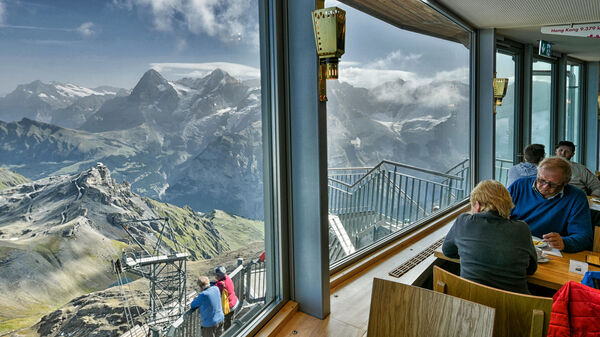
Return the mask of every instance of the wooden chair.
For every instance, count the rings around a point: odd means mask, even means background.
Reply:
[[[434,290],[446,294],[485,305],[496,309],[493,336],[497,337],[512,336],[526,336],[535,337],[547,335],[552,305],[552,298],[527,295],[506,291],[483,285],[463,278],[446,271],[434,265]]]
[[[416,337],[437,337],[454,336],[477,337],[492,336],[494,316],[494,309],[482,305],[417,287],[386,280],[374,278],[367,335],[367,337],[386,337],[390,336],[399,337],[405,336]]]
[[[600,252],[600,226],[595,226],[594,229],[594,235],[593,248],[593,252]]]

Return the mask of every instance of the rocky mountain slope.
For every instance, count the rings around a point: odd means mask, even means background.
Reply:
[[[3,331],[33,324],[44,313],[80,295],[94,291],[104,289],[115,282],[115,278],[110,272],[110,261],[120,256],[121,250],[132,250],[134,246],[120,224],[129,220],[168,217],[176,236],[163,235],[165,246],[164,253],[174,252],[175,240],[184,246],[194,260],[211,258],[246,244],[263,240],[264,230],[261,222],[232,217],[222,212],[212,212],[208,215],[198,213],[188,207],[181,208],[132,193],[129,183],[118,184],[112,177],[107,167],[99,163],[93,167],[77,174],[49,177],[0,191],[0,304],[0,323]],[[128,223],[128,229],[139,242],[149,248],[155,244],[161,229],[161,221]],[[235,233],[243,233],[237,241]]]
[[[31,181],[23,176],[11,171],[3,168],[0,168],[0,190],[1,190],[15,186],[24,183]]]

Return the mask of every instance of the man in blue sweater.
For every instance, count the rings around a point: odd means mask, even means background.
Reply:
[[[559,157],[551,157],[543,160],[538,166],[537,177],[527,177],[516,180],[509,188],[515,207],[511,214],[511,219],[527,221],[533,235],[540,237],[552,247],[567,252],[576,252],[591,249],[593,236],[591,222],[589,204],[585,193],[581,190],[568,184],[571,178],[571,167],[568,161]]]
[[[208,277],[203,276],[198,279],[197,283],[201,290],[197,298],[193,300],[190,306],[191,309],[199,308],[201,317],[201,335],[204,337],[219,337],[223,331],[224,314],[222,309],[221,298],[221,294],[219,288],[215,286],[211,286]]]

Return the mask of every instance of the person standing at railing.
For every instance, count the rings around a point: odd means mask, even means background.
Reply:
[[[204,337],[217,337],[221,335],[223,331],[223,326],[224,316],[221,304],[221,297],[219,288],[215,286],[211,286],[208,277],[202,276],[196,281],[201,290],[197,297],[191,302],[190,309],[195,309],[199,308],[201,319],[201,335]]]
[[[236,296],[233,282],[226,272],[226,268],[223,266],[219,266],[215,268],[215,276],[217,281],[215,284],[219,289],[221,294],[225,288],[228,293],[229,304],[230,312],[225,315],[224,324],[224,330],[228,330],[231,325],[236,313],[239,306],[239,302],[237,296]]]
[[[545,146],[541,144],[531,144],[526,146],[524,150],[524,162],[518,164],[510,168],[508,172],[508,177],[506,187],[510,186],[513,182],[520,178],[525,177],[532,177],[537,175],[537,165],[544,159],[545,155]]]

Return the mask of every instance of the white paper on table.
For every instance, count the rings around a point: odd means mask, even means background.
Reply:
[[[560,257],[562,257],[562,256],[561,252],[557,249],[556,248],[544,247],[546,248],[542,248],[544,255],[552,255]]]
[[[598,211],[600,211],[600,204],[592,203],[590,205],[590,209]]]
[[[583,275],[588,271],[588,264],[584,262],[574,260],[570,260],[570,263],[569,272],[575,273]]]

